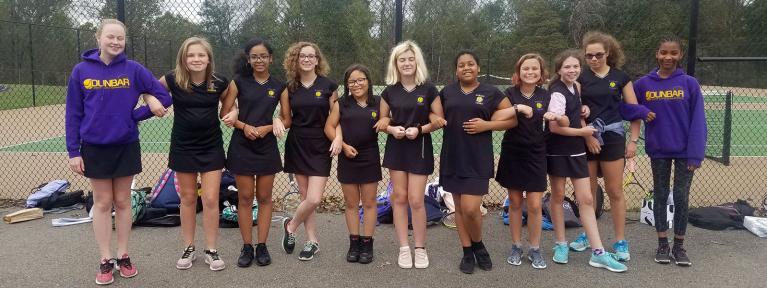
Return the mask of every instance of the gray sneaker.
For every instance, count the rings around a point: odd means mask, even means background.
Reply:
[[[319,251],[319,244],[315,242],[309,241],[307,241],[304,246],[302,250],[299,254],[299,260],[306,261],[312,260],[315,254],[316,255]]]
[[[532,267],[538,269],[545,269],[547,266],[545,261],[541,253],[540,249],[530,249],[528,253],[528,258],[532,263]]]
[[[523,252],[521,248],[517,246],[513,245],[510,254],[507,259],[507,263],[511,265],[515,265],[517,266],[521,265],[522,261],[522,256]]]

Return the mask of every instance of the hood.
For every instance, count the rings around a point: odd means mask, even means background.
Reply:
[[[661,78],[657,73],[659,69],[660,68],[655,68],[648,74],[646,75],[650,78],[656,81],[660,81],[672,79],[681,75],[685,75],[685,73],[682,68],[678,68],[667,78]]]

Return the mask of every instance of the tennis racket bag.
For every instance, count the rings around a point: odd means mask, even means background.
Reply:
[[[170,169],[166,169],[152,190],[149,196],[149,207],[156,208],[164,208],[169,210],[168,213],[178,213],[180,204],[180,190],[177,177],[175,171]]]

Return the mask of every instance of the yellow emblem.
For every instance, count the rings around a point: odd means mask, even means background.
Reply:
[[[542,103],[536,103],[536,108],[540,109],[544,107],[543,106]]]
[[[269,90],[268,92],[268,96],[274,96],[275,93],[274,90]]]
[[[371,114],[371,115],[374,120],[377,116],[377,115],[376,111],[372,111]]]
[[[476,103],[478,104],[482,104],[483,102],[483,96],[477,96],[475,100]]]
[[[417,98],[417,102],[419,103],[423,103],[424,101],[424,97],[420,96]]]
[[[315,94],[316,97],[320,97],[321,96],[321,92],[320,91],[316,91]]]
[[[615,88],[616,86],[616,82],[612,81],[611,81],[609,85],[611,88]]]

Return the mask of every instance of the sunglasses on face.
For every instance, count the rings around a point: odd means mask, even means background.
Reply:
[[[585,56],[587,60],[592,60],[590,59],[596,58],[596,60],[599,60],[603,58],[606,54],[607,53],[601,52],[593,54],[589,53],[585,54]]]

